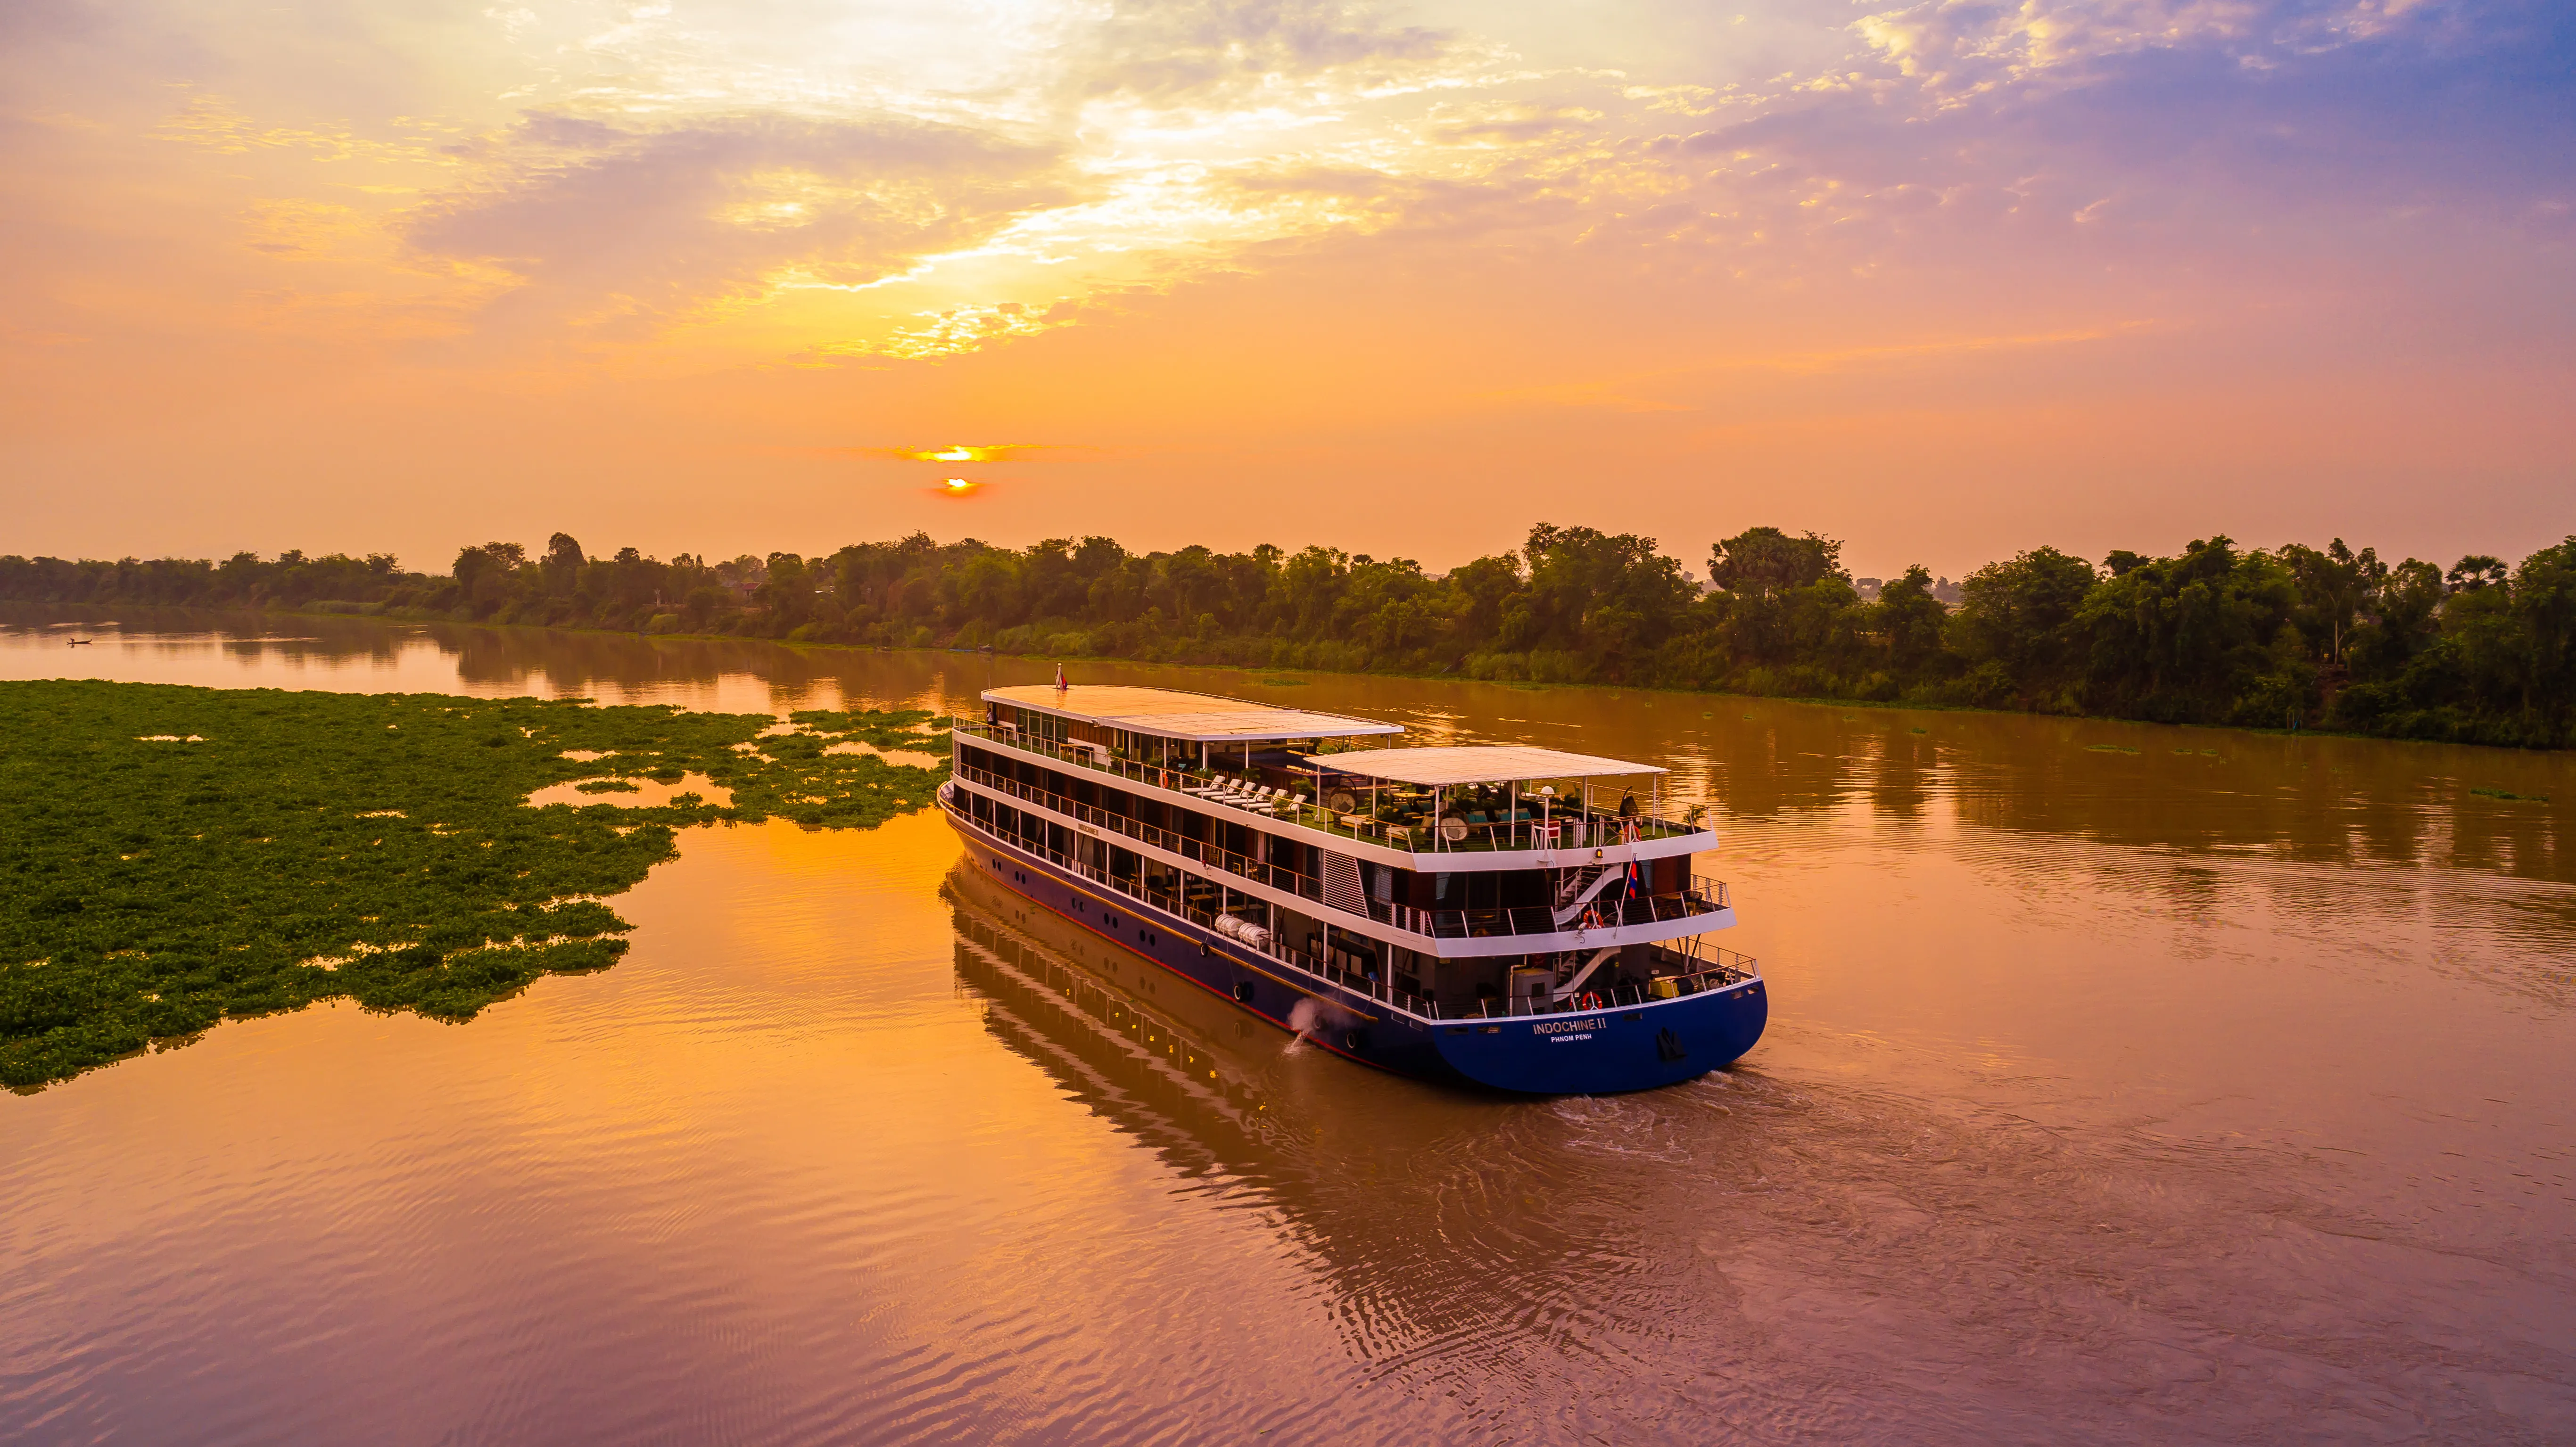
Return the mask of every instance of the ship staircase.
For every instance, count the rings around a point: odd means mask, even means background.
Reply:
[[[1554,922],[1561,928],[1575,923],[1608,885],[1624,874],[1625,864],[1588,864],[1564,874],[1555,893]],[[1552,982],[1551,997],[1559,1002],[1579,993],[1599,968],[1619,952],[1616,945],[1587,953],[1579,951],[1569,956],[1559,967]]]
[[[1557,887],[1553,921],[1560,927],[1573,923],[1591,902],[1623,870],[1625,865],[1589,864],[1566,873]]]

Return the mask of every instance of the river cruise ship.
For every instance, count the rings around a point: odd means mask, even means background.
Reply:
[[[1688,1080],[1742,1056],[1764,1030],[1768,998],[1755,961],[1704,942],[1735,922],[1723,883],[1693,873],[1693,858],[1718,844],[1696,815],[1662,817],[1659,767],[1525,746],[1390,747],[1400,725],[1169,690],[1061,683],[988,689],[983,718],[956,720],[954,770],[939,799],[979,871],[1107,941],[1328,1050],[1403,1075],[1539,1094],[1628,1092]]]

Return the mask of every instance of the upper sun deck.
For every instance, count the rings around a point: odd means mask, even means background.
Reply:
[[[1421,855],[1445,853],[1467,869],[1510,868],[1516,855],[1634,844],[1638,858],[1715,848],[1715,840],[1695,806],[1677,820],[1659,816],[1660,788],[1651,788],[1643,800],[1614,781],[1620,776],[1662,775],[1662,767],[1523,746],[1479,746],[1365,749],[1326,754],[1269,749],[1237,759],[1206,744],[1182,756],[1138,733],[1112,742],[1064,738],[1026,715],[1021,722],[957,719],[954,726],[962,749],[971,741],[1162,793],[1167,803],[1218,816],[1238,815],[1256,828],[1289,836],[1312,833],[1393,852],[1377,858],[1415,868]],[[976,764],[969,748],[958,760],[959,777],[1078,814],[1090,804],[1057,796],[1064,786],[1003,778]]]
[[[1528,780],[1660,775],[1670,771],[1659,766],[1522,745],[1462,745],[1406,748],[1386,748],[1309,756],[1304,763],[1313,768],[1384,782],[1434,788],[1487,784],[1507,784]]]
[[[1123,732],[1187,743],[1250,743],[1399,734],[1405,731],[1401,725],[1173,690],[1113,685],[1040,685],[991,688],[981,695],[985,702]]]

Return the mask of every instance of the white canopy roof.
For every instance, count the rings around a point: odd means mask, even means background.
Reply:
[[[1396,734],[1406,731],[1399,725],[1172,690],[1110,685],[1070,685],[1062,689],[1042,684],[988,689],[981,696],[987,700],[1127,730],[1194,742],[1238,742]]]
[[[1490,745],[1376,749],[1309,757],[1308,764],[1329,770],[1385,780],[1431,786],[1574,777],[1659,774],[1668,770],[1656,766],[1519,745]]]

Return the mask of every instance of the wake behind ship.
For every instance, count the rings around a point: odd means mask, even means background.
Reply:
[[[1658,767],[1523,746],[1353,747],[1350,741],[1402,734],[1401,726],[1180,691],[1063,683],[986,690],[984,719],[957,722],[955,772],[939,796],[975,867],[1016,892],[1255,1016],[1355,1060],[1408,1076],[1538,1094],[1623,1092],[1685,1081],[1738,1058],[1760,1038],[1768,1001],[1755,961],[1705,944],[1701,936],[1735,923],[1723,884],[1692,874],[1693,857],[1718,843],[1696,820],[1672,821],[1636,801],[1632,778],[1660,785]]]

